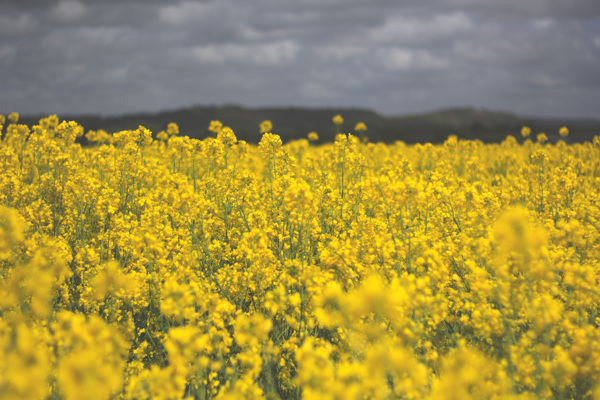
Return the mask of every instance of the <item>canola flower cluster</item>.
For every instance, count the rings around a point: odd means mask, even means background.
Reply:
[[[175,123],[154,137],[146,128],[114,133],[93,130],[84,135],[92,145],[83,147],[75,141],[85,133],[80,125],[51,116],[30,127],[18,123],[18,114],[0,118],[0,297],[0,398],[129,399],[239,399],[274,398],[339,399],[599,398],[600,368],[600,138],[581,144],[547,143],[543,136],[532,142],[525,128],[522,143],[510,135],[500,145],[450,138],[441,145],[374,144],[340,132],[334,143],[313,145],[318,136],[283,144],[268,120],[259,127],[265,133],[257,147],[237,140],[233,131],[216,120],[209,127],[214,136],[200,141],[183,136]]]

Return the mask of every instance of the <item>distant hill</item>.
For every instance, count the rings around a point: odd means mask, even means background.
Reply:
[[[306,108],[260,108],[254,109],[231,105],[224,106],[200,106],[148,114],[131,114],[119,116],[69,115],[59,115],[60,119],[76,121],[85,127],[85,131],[103,129],[110,133],[130,129],[136,129],[139,125],[143,125],[155,134],[164,129],[170,121],[179,124],[181,134],[196,138],[205,138],[209,133],[207,128],[211,120],[220,120],[223,124],[232,128],[239,139],[257,143],[261,137],[258,127],[261,121],[268,119],[273,122],[273,133],[279,134],[284,141],[306,137],[308,132],[315,131],[320,135],[322,141],[332,141],[336,132],[331,118],[338,113],[344,116],[343,133],[354,133],[353,128],[357,122],[362,121],[367,125],[369,139],[373,142],[393,142],[399,140],[409,143],[422,142],[440,143],[450,135],[456,135],[461,138],[481,140],[485,142],[501,142],[508,134],[519,138],[521,126],[531,126],[533,136],[544,131],[552,142],[558,139],[558,129],[564,125],[570,129],[569,142],[591,141],[595,135],[600,135],[600,120],[538,118],[519,116],[515,114],[470,108],[455,108],[420,114],[391,117],[386,117],[370,110],[345,108],[310,109]],[[40,116],[21,116],[21,122],[32,125],[39,121]]]

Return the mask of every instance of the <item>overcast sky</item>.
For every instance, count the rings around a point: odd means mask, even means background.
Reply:
[[[117,114],[178,108],[195,105],[236,104],[253,107],[269,106],[350,107],[369,108],[391,116],[457,106],[471,106],[535,116],[580,117],[600,117],[600,0],[424,0],[420,1],[382,0],[243,0],[177,1],[132,0],[64,1],[0,0],[0,112]]]

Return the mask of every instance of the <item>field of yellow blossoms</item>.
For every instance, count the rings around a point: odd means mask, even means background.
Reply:
[[[153,136],[146,128],[109,134],[103,131],[84,132],[80,125],[51,116],[30,127],[19,124],[16,113],[0,119],[0,399],[183,399],[339,399],[600,398],[600,137],[582,144],[548,143],[544,134],[532,134],[527,128],[497,145],[449,137],[443,145],[374,144],[359,140],[367,127],[356,126],[356,135],[339,133],[334,143],[316,145],[317,134],[284,145],[267,120],[260,126],[265,133],[257,147],[237,140],[233,131],[214,120],[210,127],[214,136],[200,141],[179,134],[176,124]],[[75,140],[85,134],[91,145],[83,147]]]

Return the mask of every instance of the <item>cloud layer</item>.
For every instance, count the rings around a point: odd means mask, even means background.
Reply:
[[[411,4],[389,0],[300,0],[292,2],[227,0],[166,2],[154,1],[43,1],[23,0],[7,5],[0,16],[0,112],[43,113],[89,113],[112,114],[169,109],[196,104],[234,103],[249,106],[346,106],[371,108],[386,114],[403,114],[455,106],[473,106],[511,111],[527,115],[566,117],[600,117],[600,3],[596,0],[527,0],[436,0]]]

